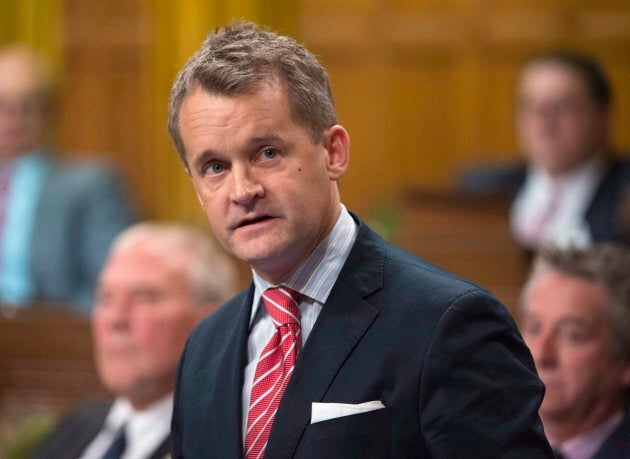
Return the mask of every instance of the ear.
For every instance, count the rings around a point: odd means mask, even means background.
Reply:
[[[324,131],[324,145],[328,153],[327,162],[327,167],[330,180],[335,181],[339,180],[347,170],[349,162],[349,154],[350,140],[347,131],[340,125],[335,125]]]
[[[601,117],[602,134],[604,141],[608,141],[611,134],[612,128],[611,109],[608,107],[600,109],[602,110]]]

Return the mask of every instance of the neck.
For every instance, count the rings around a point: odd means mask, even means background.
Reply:
[[[127,398],[130,403],[135,411],[144,411],[151,407],[154,404],[159,401],[173,392],[173,387],[169,386],[161,389],[163,390],[156,391],[152,391],[152,393],[138,394],[127,394],[126,398]]]
[[[587,432],[595,428],[608,420],[623,409],[619,404],[611,404],[599,409],[592,409],[587,415],[573,418],[567,417],[557,418],[541,415],[546,435],[551,439],[553,443],[563,443]]]
[[[583,168],[587,165],[595,162],[597,158],[606,158],[606,153],[607,149],[603,145],[599,145],[593,149],[590,153],[586,155],[579,160],[566,165],[564,167],[554,170],[546,169],[546,173],[553,178],[559,178]]]

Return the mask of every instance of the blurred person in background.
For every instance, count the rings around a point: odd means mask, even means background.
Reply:
[[[229,258],[215,247],[201,230],[183,224],[148,222],[132,226],[115,239],[109,257],[99,279],[97,296],[92,317],[92,324],[96,364],[102,384],[116,397],[114,403],[90,403],[83,405],[61,420],[51,435],[42,443],[34,457],[40,459],[109,458],[140,459],[165,457],[170,451],[170,429],[174,383],[178,360],[188,335],[196,323],[232,295],[235,287],[236,270]]]
[[[27,48],[20,45],[12,45],[0,49],[0,303],[17,306],[38,302],[56,303],[85,311],[89,309],[97,276],[105,260],[110,243],[117,234],[133,222],[134,214],[118,179],[108,166],[94,162],[62,160],[55,156],[50,137],[54,112],[54,97],[51,73],[45,61]]]
[[[504,193],[514,196],[510,217],[512,234],[522,246],[532,250],[545,245],[570,244],[584,246],[592,242],[611,241],[627,241],[628,228],[624,228],[622,208],[630,197],[630,161],[616,158],[610,143],[612,94],[608,78],[599,63],[589,56],[566,51],[553,51],[536,55],[529,59],[522,68],[518,82],[517,95],[516,126],[519,143],[526,165],[493,168],[481,167],[466,172],[460,182],[460,188],[465,191],[489,194]]]
[[[540,411],[546,434],[559,457],[567,459],[589,459],[630,458],[630,416],[628,412],[628,391],[630,387],[630,249],[610,244],[596,244],[587,249],[546,250],[540,254],[530,278],[524,290],[522,306],[522,333],[533,355],[539,375],[547,387]]]

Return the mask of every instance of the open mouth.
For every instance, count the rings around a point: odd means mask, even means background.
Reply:
[[[253,225],[271,220],[274,217],[268,216],[260,216],[262,217],[252,218],[254,219],[245,220],[240,223],[237,228],[242,228],[247,227]]]

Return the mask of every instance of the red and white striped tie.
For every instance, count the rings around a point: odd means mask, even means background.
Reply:
[[[300,293],[285,287],[267,289],[262,296],[263,302],[276,328],[275,332],[261,353],[257,364],[252,387],[247,422],[247,427],[245,447],[245,459],[259,459],[263,457],[271,429],[280,401],[293,372],[296,359],[301,347],[300,311],[298,305]]]

